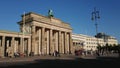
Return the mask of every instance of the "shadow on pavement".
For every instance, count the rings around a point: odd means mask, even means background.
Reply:
[[[22,67],[29,68],[40,68],[40,67],[44,68],[48,67],[46,68],[50,67],[49,68],[53,67],[58,68],[63,68],[61,67],[66,68],[64,67],[68,68],[66,67],[74,68],[79,67],[77,68],[83,67],[87,68],[86,67],[92,68],[90,67],[97,68],[104,67],[102,68],[106,67],[115,68],[120,66],[120,58],[105,57],[99,57],[96,59],[89,59],[75,58],[74,60],[70,60],[58,59],[40,59],[33,61],[36,63],[32,63],[20,65],[14,65],[6,67],[6,68],[10,68],[8,67],[13,68],[24,68]]]

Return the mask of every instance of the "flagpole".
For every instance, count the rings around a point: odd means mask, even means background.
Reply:
[[[22,34],[23,42],[22,40],[23,44],[22,42],[22,48],[23,50],[22,50],[24,54],[24,33],[25,29],[24,30],[25,26],[25,13],[24,11],[23,18],[23,29]]]

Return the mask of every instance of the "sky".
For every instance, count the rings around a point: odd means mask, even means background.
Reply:
[[[98,32],[103,32],[109,35],[116,37],[120,44],[120,30],[119,32],[120,26],[120,0],[0,0],[0,30],[5,30],[19,32],[19,25],[16,23],[19,22],[21,20],[21,16],[25,11],[25,13],[32,12],[33,12],[46,16],[48,15],[48,10],[51,9],[52,9],[54,17],[59,19],[63,21],[64,22],[69,23],[73,30],[71,31],[74,33],[79,34],[83,34],[91,36],[94,36],[96,34],[95,21],[92,21],[91,18],[91,14],[94,10],[95,6],[96,8],[96,10],[100,12],[99,15],[100,15],[100,19],[97,19],[98,28]]]

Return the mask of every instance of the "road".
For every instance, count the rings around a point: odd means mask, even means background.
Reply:
[[[42,68],[49,67],[61,67],[59,68],[64,67],[68,67],[72,68],[79,67],[96,67],[94,68],[101,67],[111,67],[115,68],[115,67],[119,66],[120,61],[119,58],[115,57],[102,57],[104,56],[100,57],[96,57],[98,58],[91,56],[85,56],[87,57],[83,56],[82,57],[80,56],[68,55],[64,55],[60,57],[46,56],[39,56],[29,57],[21,58],[23,57],[19,58],[8,58],[0,59],[1,60],[0,64],[0,68],[2,67],[7,68],[12,68],[10,67],[15,68],[23,68],[21,67],[30,68],[37,68],[44,67]]]

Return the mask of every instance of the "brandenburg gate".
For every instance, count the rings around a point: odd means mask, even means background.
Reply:
[[[15,53],[26,54],[28,56],[30,56],[30,54],[35,55],[48,55],[52,54],[56,51],[57,51],[61,54],[68,54],[73,52],[72,47],[72,29],[68,23],[64,23],[64,22],[52,16],[53,17],[47,16],[42,16],[42,15],[31,12],[28,13],[24,14],[23,13],[21,20],[22,21],[17,22],[20,27],[20,32],[3,31],[0,31],[0,57],[6,57],[10,56],[12,57],[16,56],[14,55]]]
[[[46,54],[50,54],[54,53],[55,50],[62,54],[71,53],[72,51],[72,29],[68,23],[65,23],[62,21],[53,17],[43,16],[42,15],[31,12],[28,13],[24,15],[22,15],[22,20],[19,22],[17,23],[20,25],[20,29],[22,33],[23,31],[23,25],[24,27],[24,31],[26,34],[30,34],[31,36],[31,48],[28,50],[31,51],[33,54],[34,52],[34,55]]]

